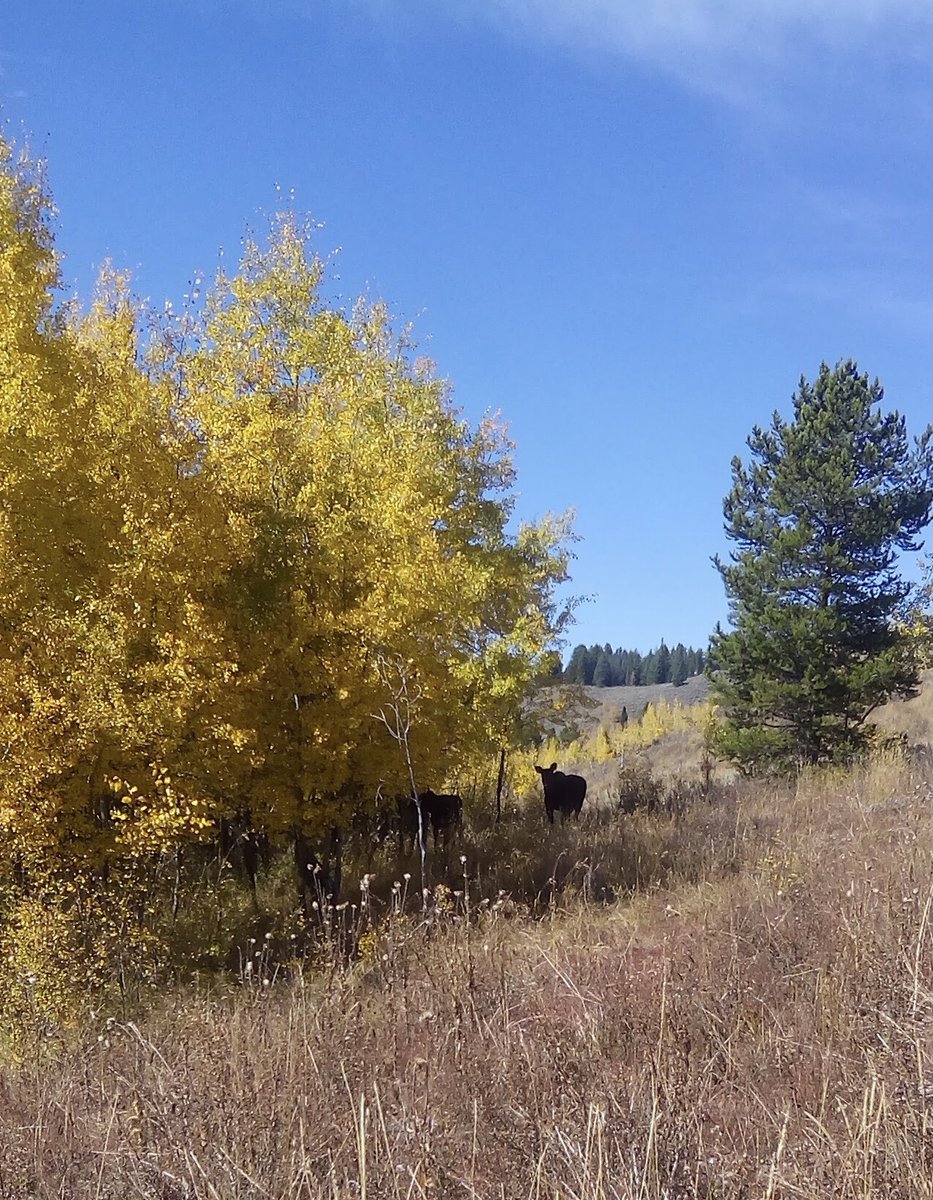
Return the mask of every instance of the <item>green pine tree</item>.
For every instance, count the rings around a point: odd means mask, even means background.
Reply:
[[[670,682],[676,686],[680,686],[685,682],[689,675],[687,651],[682,643],[678,643],[670,655]]]
[[[625,680],[625,672],[622,665],[622,660],[620,652],[614,651],[609,658],[611,677],[611,686],[619,686],[624,684]]]
[[[755,427],[748,440],[751,464],[732,460],[733,487],[724,502],[725,533],[736,545],[728,563],[715,559],[728,593],[732,631],[713,634],[708,660],[715,698],[728,714],[721,731],[720,750],[746,768],[838,759],[863,746],[865,718],[892,694],[910,694],[918,679],[908,640],[895,622],[910,590],[896,572],[896,551],[918,549],[917,536],[928,522],[933,501],[933,431],[929,427],[911,449],[902,416],[879,412],[883,389],[848,360],[831,369],[824,363],[813,385],[801,378],[790,423],[776,413],[768,430]]]
[[[602,650],[599,645],[594,644],[586,649],[584,661],[584,678],[583,682],[587,685],[592,685],[593,683],[596,665]]]
[[[563,676],[565,682],[569,684],[583,684],[585,672],[586,647],[580,643],[574,650]]]
[[[611,670],[609,657],[603,652],[599,655],[594,669],[593,680],[593,686],[600,687],[607,687],[612,685]]]

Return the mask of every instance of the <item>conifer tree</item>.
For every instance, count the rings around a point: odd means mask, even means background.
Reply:
[[[670,664],[670,682],[676,686],[682,685],[686,680],[689,673],[688,666],[687,651],[682,643],[678,643],[671,653]]]
[[[585,676],[586,646],[580,643],[574,649],[564,675],[564,681],[569,684],[583,685]]]
[[[595,644],[587,648],[584,661],[584,683],[588,686],[593,684],[594,675],[599,656],[602,652],[600,647]]]
[[[611,676],[610,661],[608,657],[605,653],[601,653],[598,657],[594,671],[593,680],[593,685],[597,687],[606,687],[610,686],[612,681]]]
[[[863,745],[865,719],[892,694],[910,694],[918,678],[909,643],[896,620],[910,589],[897,572],[897,551],[915,550],[933,504],[933,432],[929,427],[911,448],[902,415],[881,413],[882,386],[859,372],[855,362],[845,360],[832,369],[824,363],[814,384],[802,378],[793,399],[794,418],[787,422],[776,412],[768,429],[755,427],[748,439],[751,463],[732,460],[733,487],[724,502],[725,534],[737,545],[727,562],[714,560],[726,586],[733,630],[714,633],[708,659],[715,697],[726,711],[720,749],[747,769],[768,764],[812,763],[844,757]]]

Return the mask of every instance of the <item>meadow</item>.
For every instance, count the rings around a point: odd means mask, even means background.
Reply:
[[[341,918],[354,935],[288,964],[277,929],[244,941],[236,970],[178,983],[125,1012],[87,1010],[76,1028],[38,1034],[0,1074],[0,1198],[135,1197],[151,1200],[359,1197],[587,1200],[831,1197],[886,1200],[933,1196],[933,844],[930,767],[889,751],[852,770],[808,772],[792,783],[735,780],[682,794],[682,802],[623,816],[605,798],[579,821],[548,829],[538,804],[509,811],[504,825],[478,825],[437,861],[427,906],[420,904],[415,877],[379,893],[379,862]]]

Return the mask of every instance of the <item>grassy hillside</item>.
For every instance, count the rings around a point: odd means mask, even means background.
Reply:
[[[595,688],[590,686],[572,688],[579,698],[568,707],[567,720],[573,719],[584,732],[592,732],[601,724],[610,725],[617,721],[622,709],[626,708],[630,720],[640,717],[648,704],[656,705],[660,702],[688,706],[707,701],[710,696],[710,684],[705,675],[693,676],[679,687],[669,684],[634,687]],[[933,744],[933,669],[921,674],[921,690],[919,695],[909,700],[894,699],[871,716],[871,722],[886,731],[903,733],[910,744]]]
[[[640,717],[648,703],[656,705],[660,700],[670,704],[692,705],[709,699],[710,689],[709,682],[705,675],[697,675],[686,680],[684,684],[677,686],[669,683],[636,687],[615,687],[603,688],[587,687],[583,690],[594,705],[593,714],[597,721],[613,720],[624,706],[627,710],[630,719]]]
[[[928,670],[921,675],[921,688],[918,695],[908,700],[894,700],[879,709],[872,717],[872,721],[883,731],[903,734],[908,745],[933,747],[933,670]]]
[[[561,697],[566,703],[559,716],[552,714],[544,725],[559,732],[572,723],[585,733],[592,733],[600,724],[611,725],[617,722],[624,706],[630,720],[639,719],[648,704],[656,705],[662,701],[669,704],[693,705],[708,699],[710,690],[708,681],[704,675],[690,677],[683,685],[662,684],[633,687],[611,687],[601,688],[579,685],[548,689],[544,697],[552,701]]]

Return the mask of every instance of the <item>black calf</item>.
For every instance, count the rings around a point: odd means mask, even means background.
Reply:
[[[541,776],[547,816],[550,823],[554,824],[554,813],[559,812],[563,820],[571,813],[579,817],[586,793],[587,783],[583,777],[576,775],[567,775],[557,770],[557,764],[553,763],[550,767],[535,766],[535,770]]]

